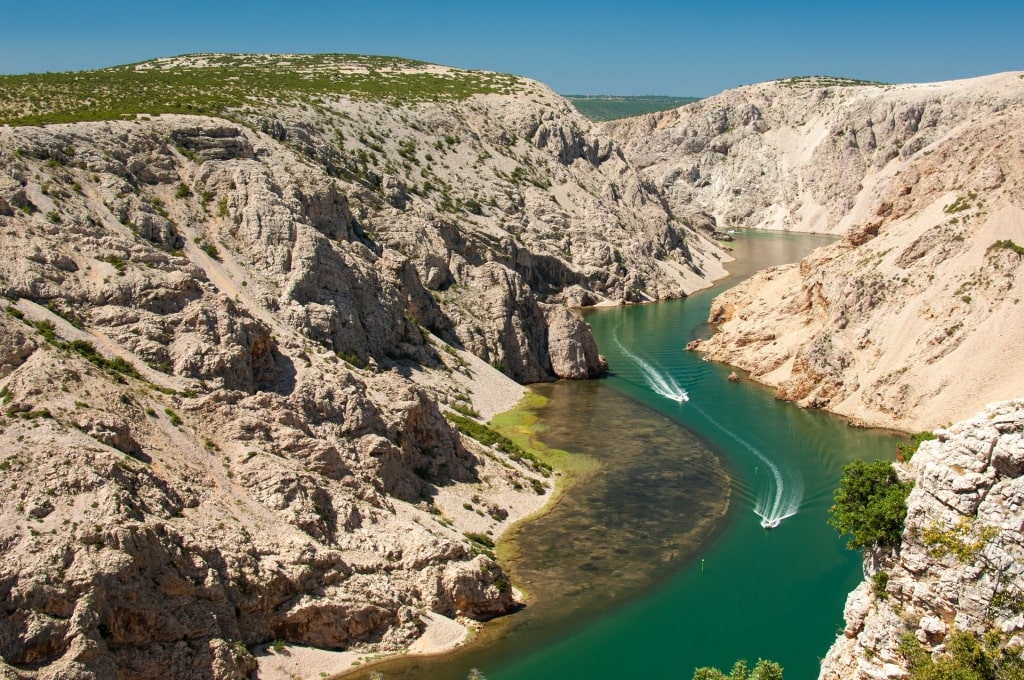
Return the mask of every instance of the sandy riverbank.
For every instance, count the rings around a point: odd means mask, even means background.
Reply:
[[[472,639],[476,623],[469,620],[457,620],[429,611],[421,615],[424,633],[405,650],[378,651],[371,645],[347,651],[333,651],[288,644],[264,645],[255,650],[261,680],[293,680],[297,678],[326,678],[352,673],[377,660],[400,655],[435,655],[451,651]],[[482,484],[455,484],[439,488],[432,502],[454,525],[458,532],[489,532],[496,540],[505,536],[512,527],[528,517],[543,511],[558,499],[558,488],[543,495],[493,483],[486,486]],[[470,403],[484,421],[518,408],[528,408],[528,390],[469,353],[460,351],[462,370],[453,372],[447,379],[455,378],[469,398]],[[499,479],[505,471],[501,463],[482,455],[479,473],[481,479]],[[479,505],[481,499],[507,511],[507,516],[497,522],[492,516],[465,509],[472,505]],[[395,502],[398,515],[413,515],[420,511],[411,505]],[[431,377],[426,374],[421,378],[424,388],[432,388]]]
[[[288,680],[331,677],[353,671],[372,661],[395,654],[391,653],[382,654],[362,651],[333,651],[286,644],[275,651],[271,645],[263,645],[255,651],[259,664],[259,679],[264,680]],[[429,655],[447,652],[461,645],[470,637],[471,629],[459,622],[434,612],[427,612],[420,617],[425,625],[424,633],[403,653],[411,655]]]

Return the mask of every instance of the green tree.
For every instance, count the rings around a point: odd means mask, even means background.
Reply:
[[[927,653],[910,633],[903,637],[900,649],[906,659],[912,680],[1021,680],[1024,676],[1024,663],[1021,647],[1006,647],[997,631],[981,636],[960,630],[948,637],[944,653],[935,657]]]
[[[746,660],[740,660],[735,663],[728,676],[718,669],[710,667],[702,667],[695,670],[692,680],[783,680],[783,668],[778,664],[760,658],[752,670],[748,672]]]
[[[900,482],[892,465],[883,459],[871,462],[855,461],[843,467],[844,475],[834,495],[834,504],[830,509],[829,523],[842,535],[852,536],[847,545],[852,549],[862,549],[872,547],[895,547],[899,545],[906,515],[906,499],[913,484]]]

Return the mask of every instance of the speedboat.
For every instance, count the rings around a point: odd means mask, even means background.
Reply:
[[[781,519],[773,519],[763,518],[761,522],[761,526],[766,529],[772,529],[778,527],[781,522]]]

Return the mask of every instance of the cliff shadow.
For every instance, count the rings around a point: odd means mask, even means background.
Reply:
[[[282,396],[288,396],[295,390],[297,378],[297,371],[293,360],[288,356],[280,352],[276,346],[272,346],[257,359],[254,355],[253,368],[253,384],[256,392],[272,392]]]

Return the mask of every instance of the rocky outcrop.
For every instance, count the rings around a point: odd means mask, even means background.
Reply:
[[[0,482],[7,491],[0,501],[0,670],[10,677],[247,677],[256,666],[251,649],[272,640],[373,652],[403,649],[422,633],[422,611],[478,620],[516,607],[508,578],[479,541],[470,543],[462,531],[494,535],[541,505],[547,472],[466,438],[448,422],[444,409],[509,390],[502,372],[521,381],[588,377],[606,370],[587,326],[569,306],[684,295],[722,271],[713,245],[675,218],[611,143],[546,88],[523,80],[522,92],[402,105],[340,98],[330,110],[270,102],[259,112],[237,112],[237,121],[178,115],[0,130],[0,402]],[[487,514],[468,511],[458,489],[483,498]]]
[[[704,235],[674,216],[611,142],[545,86],[510,77],[507,92],[401,102],[331,94],[302,105],[287,97],[231,112],[231,120],[173,114],[118,121],[0,128],[0,452],[0,550],[0,675],[15,677],[248,677],[256,667],[252,649],[271,640],[372,652],[402,649],[422,634],[424,610],[462,619],[488,619],[516,607],[509,579],[483,546],[462,533],[493,536],[543,504],[547,471],[477,443],[448,423],[443,405],[492,413],[521,394],[500,372],[523,382],[594,376],[607,368],[575,306],[686,295],[722,273],[720,253]],[[216,68],[204,55],[132,67],[142,79],[152,70]],[[401,75],[421,69],[463,79],[462,72],[409,63]],[[347,75],[368,65],[324,57]],[[468,512],[466,498],[480,498],[488,513]],[[252,57],[255,70],[275,59]]]
[[[627,158],[639,166],[650,183],[664,192],[674,212],[685,216],[696,209],[712,215],[720,227],[787,229],[845,234],[850,227],[868,218],[903,163],[961,128],[993,113],[1024,103],[1018,74],[1010,73],[970,80],[923,84],[891,85],[822,77],[793,78],[737,88],[674,110],[603,124],[602,129],[620,142]]]
[[[894,97],[931,97],[924,111],[933,111],[936,123],[915,133],[927,135],[924,145],[911,143],[916,136],[905,139],[900,151],[880,167],[836,226],[851,225],[842,241],[813,253],[798,265],[768,270],[721,296],[713,306],[710,319],[719,332],[712,338],[693,345],[711,359],[729,362],[751,372],[753,378],[778,388],[778,397],[840,413],[860,423],[909,430],[921,430],[966,417],[986,403],[1024,394],[1024,372],[1019,370],[1024,328],[1010,322],[1024,293],[1020,249],[1024,241],[1024,165],[1015,150],[1024,142],[1024,82],[1015,73],[933,86],[903,86],[874,94],[876,107]],[[983,106],[983,112],[966,120],[960,117]],[[961,122],[951,127],[939,124],[947,119]]]
[[[898,551],[870,556],[865,560],[865,581],[850,595],[845,609],[846,626],[822,663],[821,680],[859,680],[906,677],[907,661],[899,646],[907,636],[930,653],[941,653],[948,638],[956,631],[984,634],[995,631],[1005,643],[1019,646],[1024,640],[1024,622],[1019,611],[1024,592],[1024,544],[1020,538],[1024,520],[1024,401],[995,403],[975,417],[935,432],[938,439],[924,443],[900,472],[915,483],[908,500],[906,525]]]
[[[519,79],[514,95],[477,95],[469,103],[421,102],[399,106],[375,101],[339,100],[329,115],[302,107],[280,107],[272,112],[238,114],[271,135],[248,141],[258,160],[270,138],[279,139],[336,178],[311,189],[298,189],[290,178],[278,176],[268,181],[220,173],[214,163],[201,167],[192,190],[226,196],[233,232],[272,270],[288,264],[294,256],[321,258],[316,252],[285,254],[268,241],[279,222],[253,224],[244,212],[243,189],[249,201],[260,192],[264,202],[295,203],[325,237],[358,239],[376,255],[404,254],[428,297],[418,296],[410,317],[447,341],[466,347],[520,382],[590,374],[595,364],[564,366],[556,372],[548,351],[546,320],[539,304],[590,305],[603,301],[632,302],[681,297],[724,275],[721,250],[690,221],[675,219],[657,191],[624,159],[619,147],[553,92],[536,82]],[[357,335],[332,339],[346,352],[360,344],[361,326],[324,316],[324,300],[310,299],[301,282],[293,281],[293,297],[325,333],[353,332]],[[321,297],[328,290],[381,286],[380,282],[340,281],[314,288]],[[210,132],[193,125],[178,134],[193,139],[224,138],[223,125]],[[301,269],[317,282],[340,269],[326,260],[320,269]],[[507,290],[504,300],[486,299],[495,287]],[[255,164],[235,162],[231,173]]]

